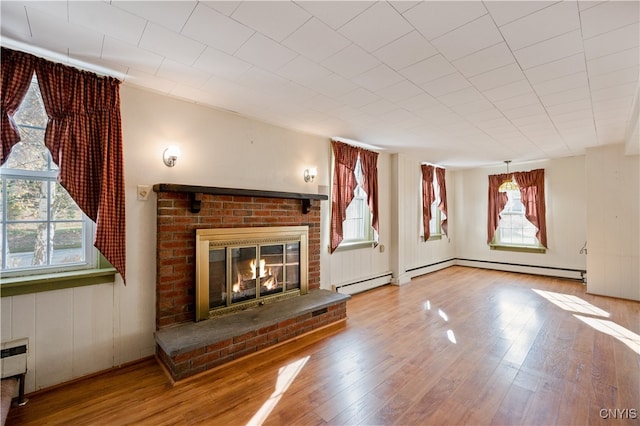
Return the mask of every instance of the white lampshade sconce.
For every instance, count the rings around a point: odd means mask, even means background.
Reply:
[[[305,169],[304,174],[304,181],[308,183],[312,183],[317,175],[317,169],[314,167],[312,168]]]
[[[164,164],[168,167],[174,167],[179,156],[180,158],[181,152],[178,146],[172,145],[166,148],[163,153],[163,158]]]

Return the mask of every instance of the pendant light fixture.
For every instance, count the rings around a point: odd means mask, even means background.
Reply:
[[[503,182],[498,189],[499,192],[505,192],[515,190],[519,190],[519,189],[518,185],[514,182],[513,177],[514,176],[508,176]],[[505,160],[505,162],[507,166],[507,175],[509,175],[509,164],[512,160]]]

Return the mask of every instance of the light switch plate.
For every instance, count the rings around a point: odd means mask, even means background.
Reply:
[[[150,185],[137,185],[137,199],[143,201],[149,200],[148,199],[151,187]]]

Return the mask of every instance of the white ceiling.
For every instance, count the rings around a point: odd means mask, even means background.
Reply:
[[[198,103],[229,110],[273,124],[318,135],[351,139],[394,152],[420,153],[420,159],[450,167],[462,167],[578,155],[588,147],[629,141],[637,119],[640,36],[640,1],[426,1],[52,1],[1,1],[1,44],[116,77],[129,84]]]

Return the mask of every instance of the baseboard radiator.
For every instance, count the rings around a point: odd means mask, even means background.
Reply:
[[[28,338],[22,338],[1,343],[0,362],[1,379],[16,379],[18,382],[18,405],[23,405],[27,402],[24,396],[24,383],[27,370],[27,362]],[[14,395],[4,395],[3,393],[2,398],[8,397],[10,398]]]
[[[343,294],[354,294],[385,285],[390,283],[392,278],[392,272],[388,271],[380,275],[357,280],[358,281],[349,282],[332,286],[334,291]]]
[[[463,259],[457,258],[456,265],[511,272],[522,273],[555,277],[579,280],[586,284],[586,270],[567,268],[544,266],[530,265],[509,263],[469,259]]]

